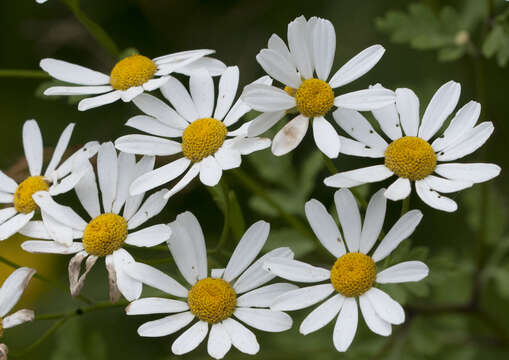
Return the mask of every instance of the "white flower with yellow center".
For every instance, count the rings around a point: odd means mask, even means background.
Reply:
[[[314,17],[307,21],[302,15],[288,25],[288,47],[281,38],[273,34],[268,42],[268,48],[260,51],[256,58],[258,62],[269,75],[286,86],[284,90],[277,87],[263,84],[254,84],[246,86],[241,98],[254,109],[263,112],[249,125],[248,136],[258,136],[275,125],[286,113],[295,111],[300,113],[282,128],[273,139],[272,152],[277,156],[284,155],[298,146],[307,131],[310,119],[312,119],[313,134],[317,147],[330,158],[337,158],[341,145],[335,128],[324,118],[335,106],[359,110],[372,110],[394,103],[394,93],[386,89],[368,89],[345,94],[336,97],[333,90],[350,83],[365,74],[378,63],[386,50],[380,45],[375,45],[365,49],[342,66],[327,82],[334,60],[336,44],[336,36],[334,27],[329,20]]]
[[[74,64],[59,60],[49,58],[41,60],[40,67],[55,79],[78,85],[70,87],[60,86],[48,88],[43,94],[48,95],[80,95],[103,94],[80,101],[78,109],[82,111],[114,102],[121,99],[126,103],[145,91],[152,91],[159,88],[169,80],[168,74],[175,72],[188,75],[198,68],[205,68],[214,76],[222,74],[226,67],[221,61],[206,56],[216,51],[203,49],[180,52],[151,59],[139,54],[127,57],[119,61],[113,68],[109,76],[105,74]]]
[[[32,222],[23,233],[27,236],[43,240],[30,240],[21,244],[24,250],[35,253],[76,254],[69,263],[69,276],[71,293],[74,297],[80,293],[87,275],[99,257],[104,257],[109,275],[110,287],[110,297],[113,302],[119,298],[118,290],[127,300],[134,300],[140,296],[143,284],[128,276],[123,270],[125,265],[135,261],[124,248],[124,244],[140,247],[151,247],[164,242],[170,238],[171,231],[168,225],[160,224],[151,226],[132,232],[161,211],[167,203],[164,195],[168,190],[162,190],[151,195],[143,202],[144,194],[129,197],[128,188],[134,178],[152,169],[154,165],[154,157],[144,157],[137,163],[134,155],[123,153],[117,154],[112,143],[103,143],[98,151],[97,164],[98,181],[102,197],[102,210],[94,171],[88,161],[88,171],[74,189],[83,207],[91,218],[87,222],[71,208],[57,203],[51,199],[48,192],[42,191],[35,194],[34,199],[48,219],[44,225],[40,222]],[[86,258],[85,272],[80,277],[81,265]]]
[[[259,350],[259,345],[253,332],[239,322],[234,317],[250,326],[263,331],[278,332],[288,330],[292,325],[292,319],[284,312],[267,309],[274,297],[295,289],[295,285],[284,283],[265,285],[276,276],[262,269],[264,261],[276,257],[293,258],[293,254],[289,248],[278,248],[266,254],[253,263],[264,245],[269,234],[270,225],[262,220],[254,224],[244,234],[233,253],[225,269],[214,269],[208,276],[207,254],[203,232],[195,216],[188,211],[177,216],[176,220],[170,224],[173,232],[168,245],[178,269],[189,286],[184,286],[160,271],[145,264],[137,263],[126,266],[126,272],[133,277],[172,296],[183,300],[177,300],[162,298],[145,298],[132,302],[126,309],[127,315],[154,314],[173,314],[166,317],[143,324],[138,330],[139,336],[150,337],[158,337],[170,335],[180,330],[196,319],[197,321],[177,338],[173,343],[172,352],[178,355],[187,353],[195,349],[209,334],[207,347],[209,355],[217,359],[223,358],[232,345],[243,353],[256,354]]]
[[[383,132],[392,142],[388,142],[374,130],[370,124],[360,113],[345,109],[338,109],[333,115],[340,127],[355,140],[340,136],[342,143],[341,153],[370,158],[384,158],[384,164],[339,173],[324,179],[327,186],[344,188],[384,180],[395,174],[398,178],[385,192],[385,196],[392,200],[400,200],[408,197],[411,191],[411,182],[415,182],[416,192],[425,203],[436,209],[451,212],[457,209],[456,202],[440,194],[455,192],[496,177],[500,172],[500,167],[494,164],[478,163],[447,163],[471,154],[487,141],[494,129],[492,122],[483,122],[476,125],[482,106],[475,101],[471,101],[461,108],[450,122],[442,135],[433,138],[457,105],[461,89],[460,84],[450,81],[437,90],[426,109],[421,122],[419,115],[419,101],[413,90],[402,88],[396,90],[396,104],[372,112]]]
[[[36,270],[26,267],[22,267],[15,270],[4,282],[0,288],[0,339],[3,335],[4,330],[17,326],[26,322],[33,321],[34,317],[34,313],[32,310],[22,309],[10,315],[6,316],[16,304],[19,300],[31,279],[36,272]]]
[[[34,216],[39,208],[31,196],[38,191],[48,191],[50,195],[57,195],[70,191],[78,182],[84,174],[81,164],[96,153],[98,148],[98,142],[89,142],[66,160],[60,164],[68,145],[74,128],[74,124],[68,125],[62,133],[54,150],[52,157],[43,175],[43,142],[40,128],[35,120],[29,120],[24,123],[22,134],[24,151],[30,175],[19,184],[0,170],[0,203],[13,205],[0,210],[0,241],[7,239],[18,231],[22,233],[24,228]]]
[[[182,153],[182,157],[140,177],[133,182],[130,190],[131,194],[138,194],[169,182],[188,171],[176,185],[167,193],[168,198],[179,191],[198,175],[203,184],[214,187],[219,181],[223,171],[241,166],[241,156],[269,147],[271,140],[263,138],[246,138],[246,125],[234,131],[228,131],[228,127],[235,124],[245,114],[252,109],[240,100],[232,106],[237,90],[239,78],[239,69],[235,66],[228,67],[220,78],[217,99],[214,112],[214,86],[212,77],[205,69],[197,70],[190,75],[190,94],[177,79],[171,77],[161,89],[162,93],[171,103],[176,111],[160,100],[147,94],[142,94],[133,101],[146,115],[136,116],[128,120],[127,125],[156,136],[146,135],[129,135],[121,137],[115,141],[115,146],[121,151],[137,154],[164,156]],[[267,76],[258,80],[261,84],[271,82]],[[182,143],[164,138],[181,137]]]
[[[403,323],[405,319],[404,309],[386,293],[375,286],[375,284],[410,282],[420,280],[428,275],[429,269],[424,263],[417,261],[401,262],[378,273],[376,264],[387,257],[401,242],[412,234],[422,218],[422,213],[418,210],[412,210],[403,215],[384,237],[373,253],[369,255],[380,234],[384,221],[386,209],[386,199],[383,194],[383,189],[372,196],[368,205],[363,225],[355,198],[347,188],[336,191],[334,199],[343,234],[342,236],[333,218],[327,211],[324,205],[315,199],[308,201],[305,206],[306,216],[315,234],[324,247],[337,259],[330,270],[312,266],[303,262],[283,258],[266,261],[264,268],[287,280],[306,283],[327,282],[323,284],[306,287],[291,291],[276,298],[271,305],[271,309],[279,311],[288,311],[302,309],[327,299],[304,319],[300,327],[300,332],[306,335],[323,327],[337,317],[333,335],[334,347],[342,353],[348,349],[355,335],[358,322],[358,302],[366,324],[373,332],[385,336],[391,335],[391,326]]]

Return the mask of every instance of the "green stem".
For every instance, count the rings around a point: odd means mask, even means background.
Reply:
[[[223,198],[224,206],[224,222],[222,232],[220,238],[216,247],[208,252],[212,253],[220,252],[228,240],[228,236],[230,231],[230,204],[228,195],[230,191],[227,184],[223,177],[220,182],[219,186],[221,190]]]
[[[401,212],[401,216],[402,216],[409,211],[410,205],[410,195],[407,196],[402,202]]]
[[[46,72],[38,70],[34,70],[14,69],[3,69],[5,70],[0,70],[0,77],[7,77],[22,78],[45,79],[49,79],[50,77]]]
[[[119,48],[118,47],[113,40],[100,25],[90,19],[81,9],[79,5],[79,0],[61,0],[69,9],[73,13],[77,20],[81,23],[103,48],[116,58],[118,58],[120,54]]]

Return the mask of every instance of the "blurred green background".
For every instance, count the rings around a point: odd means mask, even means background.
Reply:
[[[109,33],[121,51],[132,48],[149,57],[195,48],[212,48],[226,64],[240,66],[241,87],[264,74],[254,58],[273,32],[286,39],[286,24],[298,15],[326,17],[335,25],[337,40],[335,69],[361,50],[375,43],[383,44],[388,51],[374,70],[343,90],[357,90],[379,81],[387,88],[410,87],[420,96],[422,112],[436,88],[451,79],[462,84],[461,105],[474,98],[483,104],[483,119],[495,122],[495,132],[485,146],[464,161],[496,162],[504,169],[508,166],[507,147],[509,127],[506,123],[509,73],[505,66],[509,56],[508,4],[501,0],[356,1],[340,0],[255,0],[107,0],[82,0],[80,4],[83,11]],[[291,331],[280,334],[256,333],[261,345],[261,353],[250,358],[232,349],[226,359],[337,359],[500,359],[509,356],[509,276],[507,218],[507,179],[504,170],[497,179],[453,195],[460,209],[452,214],[434,211],[412,195],[411,208],[420,208],[425,216],[413,237],[399,248],[390,261],[421,259],[430,265],[431,275],[422,283],[387,287],[387,292],[406,305],[407,323],[394,329],[393,337],[383,338],[370,332],[360,319],[357,337],[347,354],[337,354],[332,345],[332,325],[305,337],[298,334],[298,324],[311,309],[294,312],[295,324]],[[76,104],[66,98],[46,98],[39,95],[49,79],[9,77],[2,69],[37,70],[40,58],[55,57],[108,73],[117,60],[99,44],[61,1],[51,0],[40,6],[32,0],[2,0],[0,4],[0,79],[0,135],[0,168],[20,180],[26,176],[21,139],[21,126],[26,119],[38,119],[46,146],[52,147],[68,122],[77,122],[72,140],[75,145],[91,140],[108,141],[131,132],[122,124],[139,111],[131,104],[118,103],[79,113]],[[139,337],[135,329],[150,316],[126,317],[121,307],[87,313],[73,318],[29,354],[15,357],[53,325],[55,321],[43,320],[7,331],[2,341],[10,346],[10,358],[59,360],[70,359],[174,359],[169,347],[177,335],[153,339]],[[303,217],[304,202],[314,197],[331,206],[334,191],[322,185],[322,179],[329,174],[308,133],[302,146],[290,155],[277,159],[267,150],[245,158],[243,168],[286,212],[308,226]],[[243,226],[262,218],[271,222],[272,228],[267,247],[291,246],[299,258],[317,265],[330,266],[333,260],[317,249],[313,241],[287,223],[278,210],[243,186],[236,171],[225,173],[224,177],[235,194],[231,196],[232,204],[240,204],[241,212],[236,211],[236,228],[228,243],[232,248]],[[190,209],[200,220],[209,246],[214,246],[222,231],[223,215],[207,188],[196,182],[170,200],[166,209],[152,223],[172,221],[178,213]],[[67,257],[24,254],[19,248],[20,236],[0,243],[0,255],[16,263],[37,268],[42,275],[67,285]],[[34,278],[20,305],[34,308],[38,314],[66,311],[88,306],[64,292]],[[107,300],[107,279],[102,261],[87,278],[84,294],[98,301]],[[133,253],[142,261],[148,259],[172,275],[176,272],[166,252],[147,250]],[[367,165],[369,161],[341,155],[334,163],[341,171]],[[392,225],[399,215],[401,203],[390,203],[386,226]],[[187,359],[207,358],[205,341],[197,350],[180,358]],[[0,263],[1,280],[13,269]],[[361,188],[367,197],[381,185]],[[228,258],[219,256],[213,260],[225,265]],[[76,201],[72,194],[62,197],[62,201]]]

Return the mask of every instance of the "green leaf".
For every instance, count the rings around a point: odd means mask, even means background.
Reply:
[[[482,49],[483,55],[489,58],[496,56],[497,62],[499,66],[504,67],[506,66],[509,59],[509,24],[505,23],[497,23],[492,29],[487,36],[483,44]]]
[[[264,250],[269,251],[281,247],[287,247],[291,248],[294,253],[296,258],[302,257],[308,254],[313,251],[316,247],[315,243],[311,241],[306,237],[297,231],[291,228],[283,228],[281,229],[271,230],[269,237],[269,239],[266,243]]]

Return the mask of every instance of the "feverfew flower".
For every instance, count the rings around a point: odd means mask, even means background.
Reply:
[[[80,101],[78,109],[82,111],[114,102],[121,99],[126,103],[145,91],[152,91],[159,88],[168,81],[170,73],[174,72],[188,75],[198,68],[205,68],[214,76],[221,75],[226,66],[220,61],[206,56],[216,51],[203,49],[197,50],[185,51],[167,55],[152,59],[139,54],[127,57],[119,61],[113,68],[109,76],[105,74],[74,64],[59,60],[49,58],[40,60],[40,67],[56,79],[74,84],[79,86],[66,87],[60,86],[48,88],[43,94],[48,95],[80,95],[103,94]]]
[[[139,297],[142,289],[142,283],[130,277],[123,270],[126,264],[134,262],[132,256],[123,248],[124,244],[140,247],[149,247],[157,245],[169,239],[172,230],[166,225],[161,223],[132,232],[161,211],[167,202],[164,196],[166,189],[153,194],[143,202],[143,194],[129,197],[128,188],[134,178],[152,169],[154,165],[154,157],[144,157],[137,164],[134,155],[123,153],[117,154],[112,143],[103,143],[98,151],[97,164],[98,182],[102,197],[102,211],[99,200],[99,195],[94,171],[87,160],[87,172],[74,189],[83,207],[92,219],[87,222],[69,207],[60,205],[52,200],[48,192],[42,191],[35,193],[34,199],[50,221],[46,222],[45,226],[40,222],[32,222],[24,232],[26,236],[46,240],[34,240],[23,242],[22,249],[34,253],[77,254],[69,262],[69,276],[71,293],[74,297],[80,293],[87,275],[99,257],[104,257],[109,275],[110,289],[110,299],[115,302],[119,296],[118,290],[127,299],[131,301]],[[86,258],[85,272],[80,276],[81,265]]]
[[[386,189],[385,196],[392,200],[400,200],[406,198],[411,193],[411,182],[415,182],[416,192],[425,203],[434,208],[445,211],[452,212],[458,208],[456,202],[440,194],[455,192],[496,177],[500,172],[500,167],[494,164],[478,163],[442,163],[456,160],[472,153],[485,143],[494,130],[492,122],[483,122],[475,126],[481,112],[481,104],[471,101],[460,109],[442,134],[431,141],[457,105],[461,89],[460,84],[450,81],[436,91],[425,111],[421,121],[419,115],[419,101],[413,90],[402,88],[396,90],[396,104],[372,112],[383,131],[392,142],[388,144],[359,112],[340,108],[333,114],[336,121],[344,131],[356,140],[340,137],[342,142],[342,153],[363,157],[384,158],[384,165],[377,165],[339,173],[325,179],[324,184],[333,187],[351,187],[367,183],[381,181],[395,175],[399,178]],[[374,88],[382,88],[379,84]]]
[[[198,175],[203,184],[213,186],[218,183],[224,171],[241,166],[241,156],[269,147],[271,140],[263,138],[246,138],[246,125],[234,131],[229,131],[228,127],[232,126],[245,114],[252,109],[240,100],[232,106],[237,90],[239,78],[239,69],[235,66],[226,69],[220,79],[216,103],[214,108],[214,86],[212,77],[206,69],[197,70],[190,75],[190,94],[177,79],[170,77],[161,89],[162,93],[171,103],[176,111],[157,98],[144,94],[137,97],[133,102],[147,115],[133,117],[125,124],[155,136],[147,135],[128,135],[115,140],[115,146],[122,151],[136,154],[165,156],[182,153],[182,157],[136,179],[131,186],[130,191],[133,195],[149,190],[169,182],[187,172],[167,194],[168,198],[183,188]],[[261,83],[270,83],[270,78],[264,77],[257,81]],[[166,139],[164,138],[181,137],[181,142]]]
[[[172,350],[177,356],[194,350],[209,334],[207,347],[209,355],[217,359],[223,358],[232,345],[243,353],[256,354],[259,350],[259,345],[253,332],[239,322],[234,317],[250,326],[263,331],[278,332],[288,330],[292,324],[291,318],[283,312],[266,309],[275,297],[297,288],[293,285],[285,283],[265,285],[276,276],[261,269],[264,261],[276,257],[293,258],[293,253],[287,248],[278,248],[266,254],[252,264],[266,242],[269,233],[270,225],[262,220],[253,224],[242,237],[232,255],[225,269],[212,270],[208,276],[207,254],[203,232],[195,216],[188,211],[177,216],[176,220],[170,224],[173,232],[168,244],[177,267],[189,286],[183,286],[172,278],[158,270],[145,264],[135,263],[126,266],[125,271],[133,277],[172,296],[184,300],[176,300],[164,298],[145,298],[132,302],[126,309],[127,315],[152,314],[173,314],[144,324],[138,330],[139,336],[152,337],[167,336],[180,330],[196,319],[197,321],[177,338],[173,343]]]
[[[299,113],[279,131],[273,139],[272,152],[277,156],[281,156],[296,148],[306,134],[310,118],[313,123],[313,134],[317,147],[330,158],[335,158],[339,155],[340,141],[334,128],[325,117],[334,106],[360,110],[372,110],[394,103],[394,93],[386,89],[368,89],[345,94],[336,97],[333,90],[341,86],[348,84],[362,76],[378,63],[385,51],[381,45],[374,45],[364,50],[346,63],[328,80],[334,60],[336,44],[336,36],[334,27],[329,20],[313,17],[308,21],[302,16],[297,18],[288,25],[288,47],[281,38],[273,34],[269,40],[267,49],[262,49],[256,58],[258,62],[268,74],[286,86],[283,90],[277,87],[264,84],[253,84],[245,87],[242,99],[254,109],[263,112],[249,125],[248,136],[257,136],[274,126],[287,112]]]
[[[16,304],[19,300],[31,279],[36,272],[36,270],[26,267],[22,267],[17,269],[5,280],[0,289],[0,339],[3,335],[4,330],[17,326],[26,322],[33,321],[34,317],[34,313],[32,310],[22,309],[8,316],[6,316]],[[0,355],[7,352],[7,347],[3,344],[1,344]]]
[[[24,123],[22,134],[24,151],[30,175],[18,185],[15,181],[0,170],[0,203],[7,204],[12,204],[12,206],[0,210],[0,241],[7,239],[18,231],[22,233],[24,228],[33,217],[39,208],[31,196],[38,191],[48,191],[50,196],[68,192],[75,186],[84,174],[81,164],[96,153],[98,148],[98,143],[94,141],[88,143],[62,163],[60,163],[69,143],[74,126],[73,122],[69,124],[62,133],[54,150],[52,157],[43,175],[43,142],[40,128],[35,120],[29,120]]]
[[[280,296],[273,301],[271,309],[277,311],[286,311],[302,309],[318,303],[328,298],[305,318],[300,327],[300,332],[306,335],[323,327],[337,317],[333,335],[334,347],[342,353],[348,349],[355,335],[358,322],[358,303],[367,326],[375,333],[385,336],[391,335],[391,326],[404,323],[405,315],[403,308],[387,294],[375,286],[376,283],[397,283],[421,280],[428,275],[429,269],[424,263],[417,261],[402,262],[377,273],[376,264],[388,256],[401,242],[412,234],[422,218],[422,213],[418,210],[411,210],[401,217],[385,236],[373,253],[369,255],[380,234],[384,221],[386,209],[386,199],[383,194],[383,189],[374,194],[369,203],[363,226],[355,198],[348,189],[341,189],[335,193],[336,208],[343,232],[342,236],[335,222],[322,203],[314,199],[307,202],[305,208],[307,218],[315,234],[324,247],[337,259],[330,270],[312,266],[302,262],[286,258],[274,259],[265,262],[264,268],[285,279],[298,282],[311,283],[326,281],[326,283],[294,290]]]

